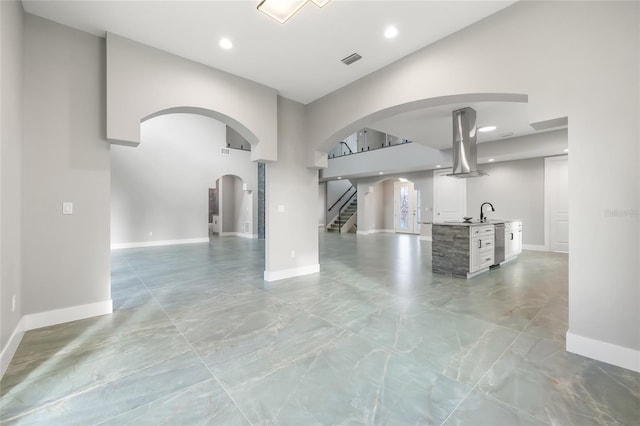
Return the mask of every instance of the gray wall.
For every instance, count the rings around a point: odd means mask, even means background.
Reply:
[[[220,178],[220,198],[221,226],[222,232],[235,232],[235,221],[229,220],[227,219],[236,217],[236,198],[235,185],[236,177],[227,175]]]
[[[21,225],[22,203],[22,134],[23,58],[22,40],[23,34],[23,11],[21,3],[17,1],[0,1],[0,67],[0,92],[2,96],[0,104],[0,179],[2,198],[0,208],[0,352],[4,350],[22,315],[22,294],[23,290],[21,265],[22,261]],[[12,311],[12,296],[16,297],[16,310]]]
[[[532,159],[490,164],[484,164],[480,167],[489,173],[489,176],[467,180],[467,214],[477,219],[480,214],[480,205],[485,201],[491,202],[497,211],[493,212],[484,210],[489,218],[504,219],[511,219],[520,218],[523,222],[523,244],[544,246],[544,158]]]
[[[309,150],[306,144],[305,109],[303,105],[278,96],[278,161],[266,164],[267,207],[266,214],[266,272],[269,276],[272,272],[319,268],[318,250],[317,202],[318,171],[307,167],[308,154]],[[278,206],[283,206],[284,212],[278,212]],[[295,250],[295,257],[291,256],[291,250]]]
[[[24,117],[23,186],[23,240],[24,314],[35,313],[110,300],[110,199],[110,160],[109,145],[105,139],[105,43],[103,39],[27,14],[25,21]],[[74,215],[62,215],[62,201],[73,202]]]
[[[257,164],[250,161],[250,152],[231,150],[229,155],[221,155],[220,149],[226,146],[227,125],[209,117],[193,114],[169,114],[155,117],[141,124],[141,144],[135,148],[115,145],[111,147],[112,184],[111,195],[111,245],[143,243],[187,239],[208,238],[208,188],[213,188],[217,179],[226,174],[238,175],[253,189],[257,189]],[[223,215],[224,232],[242,232],[236,226],[236,215]],[[248,221],[252,223],[252,233],[257,233],[257,212],[251,211]],[[253,191],[251,195],[257,198],[257,191]],[[227,195],[226,186],[221,192]],[[235,188],[229,192],[234,197]]]
[[[326,216],[326,209],[331,205],[327,205],[326,200],[327,182],[321,182],[318,186],[318,226],[325,226]]]
[[[232,127],[252,144],[252,161],[277,161],[277,90],[242,78],[168,53],[113,34],[107,33],[107,50],[107,138],[119,143],[136,144],[140,138],[139,125],[141,120],[160,111],[180,107],[199,108],[208,111],[212,117]]]

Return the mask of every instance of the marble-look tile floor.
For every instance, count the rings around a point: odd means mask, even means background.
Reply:
[[[430,244],[414,236],[381,234],[367,236],[320,234],[321,273],[272,283],[263,282],[264,244],[260,241],[230,237],[215,238],[208,244],[121,250],[112,253],[112,280],[113,314],[27,332],[1,384],[0,419],[3,424],[87,425],[201,424],[242,425],[386,424],[391,425],[440,424],[501,425],[533,424],[566,425],[611,424],[638,425],[640,421],[640,374],[567,353],[564,348],[567,325],[567,255],[526,251],[515,261],[468,281],[430,273]]]

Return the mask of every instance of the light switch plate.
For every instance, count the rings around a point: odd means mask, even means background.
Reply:
[[[65,215],[69,215],[73,214],[73,203],[71,202],[63,202],[62,211],[63,214]]]

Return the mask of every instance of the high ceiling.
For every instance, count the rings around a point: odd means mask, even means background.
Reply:
[[[420,109],[397,115],[368,125],[370,128],[438,149],[444,149],[451,148],[453,139],[453,126],[452,111],[466,107],[472,107],[476,112],[476,120],[478,128],[491,125],[497,127],[493,132],[477,132],[477,142],[480,143],[494,140],[524,136],[535,133],[535,129],[529,125],[528,114],[528,104],[523,102],[470,102],[463,104],[456,104]]]
[[[256,10],[258,0],[219,1],[215,0],[134,1],[108,0],[23,0],[25,11],[99,36],[111,32],[274,88],[283,96],[305,104],[317,99],[494,13],[513,4],[516,0],[480,1],[444,1],[416,0],[410,1],[334,0],[321,9],[309,2],[285,24],[280,24]],[[361,60],[349,66],[343,65],[341,59],[355,52],[362,56]],[[395,25],[400,33],[393,39],[387,39],[382,35],[389,25]],[[233,49],[225,50],[217,45],[223,36],[232,41]]]

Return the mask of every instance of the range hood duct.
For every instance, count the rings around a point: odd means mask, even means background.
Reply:
[[[477,177],[487,175],[486,171],[477,170],[477,144],[476,111],[469,107],[453,111],[453,172],[447,176],[462,178],[466,178]]]

